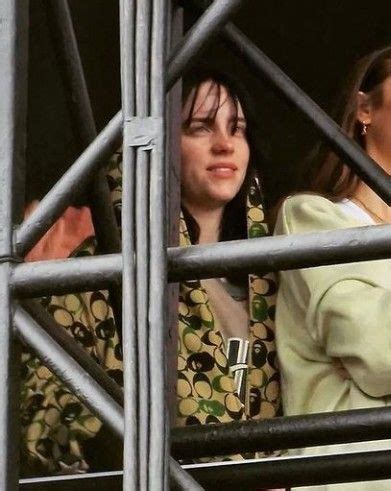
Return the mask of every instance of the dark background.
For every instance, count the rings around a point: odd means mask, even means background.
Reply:
[[[234,21],[248,36],[327,112],[331,113],[338,87],[349,68],[356,59],[370,51],[391,43],[391,3],[376,1],[332,0],[302,1],[276,0],[271,1],[248,0]],[[50,28],[51,23],[43,0],[34,0],[31,4],[30,35],[28,126],[26,199],[41,198],[75,159],[80,149],[72,130],[65,89],[53,46]],[[270,162],[266,171],[271,201],[293,190],[295,180],[300,173],[306,156],[318,138],[302,117],[283,102],[218,41],[214,39],[203,55],[208,62],[213,61],[217,67],[231,71],[241,78],[254,97],[260,126],[260,134],[267,146]],[[118,2],[113,0],[69,0],[98,130],[102,128],[120,107]],[[185,17],[186,28],[192,24],[194,17],[189,13]]]

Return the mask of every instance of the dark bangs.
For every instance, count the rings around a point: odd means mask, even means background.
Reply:
[[[197,81],[193,87],[189,87],[188,91],[183,90],[183,105],[187,102],[189,97],[191,96],[191,100],[188,114],[182,123],[182,127],[186,130],[190,125],[193,117],[200,107],[196,107],[196,103],[199,93],[200,87],[206,80],[211,80],[211,83],[205,98],[206,98],[215,92],[215,99],[208,116],[209,120],[214,121],[220,108],[227,102],[231,101],[235,109],[235,118],[234,123],[238,124],[239,100],[238,96],[232,89],[232,88],[212,74],[208,77],[205,73],[206,78],[202,77],[198,83]],[[223,89],[226,89],[228,97],[222,100],[222,95]],[[224,78],[221,74],[219,78],[223,79]]]

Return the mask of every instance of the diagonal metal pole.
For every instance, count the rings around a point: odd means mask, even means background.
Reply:
[[[357,410],[280,418],[261,422],[237,422],[231,424],[181,428],[174,429],[173,452],[179,458],[189,458],[236,453],[240,451],[272,450],[282,448],[296,448],[300,447],[384,439],[389,434],[390,408]],[[122,405],[121,397],[116,405],[112,405],[117,396],[105,382],[100,386],[106,375],[99,366],[93,367],[75,351],[65,339],[68,336],[70,344],[75,342],[66,334],[63,339],[46,326],[48,321],[44,320],[44,329],[28,314],[21,307],[17,307],[14,321],[17,333],[24,341],[35,349],[56,374],[73,388],[104,421],[108,423],[118,436],[122,437],[123,433],[117,429],[123,427],[123,414],[117,407]],[[192,482],[181,467],[171,459],[170,464],[171,479],[175,480],[174,489],[201,489],[197,484]],[[37,312],[36,306],[29,305],[29,310]],[[274,472],[271,478],[275,482],[278,473]],[[292,459],[287,463],[294,466],[296,461]],[[189,466],[195,471],[202,466]],[[370,458],[376,459],[375,454],[368,454]],[[216,472],[220,473],[222,469],[215,466]],[[122,419],[122,426],[117,422]],[[280,465],[281,461],[273,461]],[[103,399],[106,404],[100,404]],[[60,347],[59,342],[65,345]],[[112,394],[113,400],[108,395]]]
[[[82,150],[86,147],[96,138],[97,134],[93,112],[85,78],[70,10],[68,0],[48,0],[48,4],[52,30],[69,94],[69,101],[74,127],[74,132]],[[105,253],[115,253],[120,251],[120,237],[111,201],[110,193],[104,170],[101,169],[94,178],[91,193],[92,198],[91,209],[99,246]]]
[[[241,59],[245,60],[255,73],[265,79],[280,96],[303,115],[319,133],[320,137],[326,141],[335,152],[339,156],[356,172],[358,176],[376,192],[387,204],[391,205],[391,177],[365,153],[359,145],[345,134],[337,124],[264,53],[246,36],[230,22],[221,30],[221,36],[227,44]],[[200,12],[204,10],[202,0],[192,0],[183,4],[193,6]]]
[[[82,370],[79,364],[66,352],[64,348],[57,343],[22,307],[16,305],[14,316],[14,322],[16,333],[25,344],[31,347],[42,361],[44,365],[50,369],[71,389],[75,396],[83,402],[99,417],[100,417],[117,436],[122,436],[123,432],[123,412],[121,407],[99,384],[90,374]]]
[[[75,198],[82,193],[92,176],[98,169],[106,164],[110,156],[120,146],[122,133],[122,115],[119,111],[97,137],[86,149],[66,173],[46,195],[34,211],[20,226],[17,232],[17,240],[16,244],[17,252],[20,256],[26,255]],[[203,25],[202,30],[197,30],[197,43],[193,40],[190,33],[185,37],[178,50],[179,55],[185,51],[188,55],[186,64],[182,61],[183,69],[190,67],[194,56],[205,46],[212,36],[217,34],[220,25],[216,20],[216,7],[212,10],[208,10],[202,19]],[[216,0],[217,4],[226,17],[228,12],[233,13],[237,7],[236,1]],[[181,74],[171,68],[172,60],[167,69],[172,75],[166,79],[166,88],[172,87]],[[188,45],[193,44],[192,50],[188,50]]]
[[[106,391],[119,405],[123,406],[123,388],[115,382],[106,372],[86,351],[74,338],[67,333],[65,329],[60,326],[39,302],[35,300],[25,300],[19,302],[21,306],[34,321],[59,345]]]
[[[79,143],[80,150],[84,150],[97,136],[96,127],[93,112],[73,24],[68,0],[48,0],[47,4],[50,18],[50,24],[61,64],[63,73],[68,91],[68,96],[75,136]],[[116,219],[106,175],[105,168],[98,169],[88,189],[89,200],[99,253],[119,253],[121,248],[119,228]],[[120,331],[121,321],[121,290],[115,287],[110,290],[110,302],[113,308],[117,325]]]
[[[85,361],[81,362],[87,370],[82,369],[81,365],[40,326],[22,307],[16,305],[13,321],[17,334],[23,342],[34,350],[47,367],[51,369],[73,392],[83,402],[120,438],[124,438],[124,414],[119,400],[117,403],[102,387],[100,383],[104,377],[100,375],[96,378],[96,368],[92,369]],[[191,476],[184,471],[174,460],[170,458],[170,471],[175,489],[194,491],[202,489]],[[72,354],[76,352],[71,348]],[[4,486],[4,490],[9,489]]]
[[[205,46],[205,38],[209,43],[213,38],[245,2],[244,0],[215,0],[188,32],[179,44],[174,49],[168,61],[167,82],[167,90],[170,90],[177,80],[182,76],[189,65],[190,60],[194,61],[195,58]]]
[[[325,130],[325,137],[333,147],[335,151],[359,172],[363,180],[368,184],[387,202],[391,202],[390,177],[384,174],[374,162],[353,142],[344,134],[331,118],[327,115],[302,91],[242,34],[230,27],[228,31],[227,39],[240,55],[245,57],[262,76],[269,77],[270,83],[315,124],[322,136]],[[120,144],[122,127],[122,114],[119,112],[92,143],[45,197],[31,215],[20,227],[16,235],[17,239],[16,248],[19,255],[24,256],[35,244],[61,214],[73,199],[80,194],[94,171],[100,166],[104,165],[110,156]],[[206,28],[201,34],[205,44],[211,34],[206,23]],[[175,79],[167,78],[167,87],[175,84]]]
[[[110,157],[120,145],[122,140],[122,115],[119,111],[112,119],[92,143],[86,149],[75,162],[42,200],[34,211],[20,226],[16,234],[16,251],[19,256],[24,257],[44,234],[62,214],[72,201],[84,191],[89,181],[100,166],[106,165]]]
[[[18,489],[19,395],[19,374],[20,352],[12,331],[12,310],[9,287],[9,279],[13,261],[13,224],[23,213],[22,191],[25,162],[25,131],[27,80],[28,30],[28,1],[20,2],[16,0],[3,0],[0,4],[0,92],[1,96],[0,111],[0,187],[1,191],[0,210],[0,383],[0,489],[5,491]]]

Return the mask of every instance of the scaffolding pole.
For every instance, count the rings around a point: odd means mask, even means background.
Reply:
[[[1,192],[0,211],[0,326],[1,333],[0,358],[0,485],[2,491],[16,490],[18,486],[18,470],[19,414],[19,378],[20,352],[12,331],[12,308],[9,287],[9,279],[12,266],[15,261],[13,249],[13,224],[22,217],[23,209],[22,197],[23,193],[25,161],[25,137],[28,41],[28,1],[22,2],[14,0],[3,0],[0,4],[0,64],[1,68],[0,85],[1,102],[0,107],[0,185]]]
[[[16,244],[17,252],[21,257],[25,256],[51,226],[57,220],[76,197],[83,193],[89,181],[99,168],[105,165],[110,157],[121,144],[123,116],[121,110],[111,120],[92,143],[88,146],[80,156],[64,175],[47,194],[27,219],[21,224],[16,236]],[[183,52],[187,53],[188,58],[186,63],[181,63],[183,70],[189,68],[199,52],[209,41],[211,36],[215,35],[221,26],[215,22],[215,16],[216,10],[207,9],[201,20],[203,25],[202,29],[196,29],[197,34],[196,43],[190,33],[186,35],[181,43],[178,57]],[[232,4],[226,0],[217,0],[216,4],[220,6],[220,10],[225,16],[229,12],[234,12],[237,7],[236,0]],[[167,67],[168,72],[172,72],[173,76],[166,78],[166,88],[173,86],[181,75],[179,72],[170,69],[171,64],[176,62],[174,57]],[[187,47],[191,44],[192,48]]]
[[[207,278],[222,277],[236,272],[247,273],[278,271],[373,260],[390,259],[391,225],[378,225],[300,234],[257,238],[249,240],[228,241],[209,245],[198,245],[186,247],[172,247],[167,249],[168,263],[168,281],[173,282]],[[51,293],[61,294],[107,287],[120,284],[123,265],[121,254],[46,261],[19,264],[14,267],[10,279],[10,285],[15,296],[22,297],[32,297],[47,295]]]

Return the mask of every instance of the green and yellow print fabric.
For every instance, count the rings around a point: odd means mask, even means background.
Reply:
[[[34,354],[24,349],[22,356],[22,387],[21,410],[22,434],[22,471],[24,475],[76,473],[86,472],[88,467],[83,454],[83,442],[95,436],[101,428],[101,423],[42,363]],[[109,305],[107,291],[93,292],[53,296],[42,299],[42,303],[57,323],[59,329],[65,329],[118,383],[122,384],[122,360],[121,349],[112,311]],[[94,251],[94,242],[92,238],[81,245],[74,255],[91,255]]]
[[[250,348],[246,403],[242,404],[235,390],[233,377],[229,371],[222,334],[215,328],[215,323],[206,292],[199,281],[188,281],[180,284],[180,290],[178,314],[178,347],[177,426],[231,421],[249,419],[259,419],[273,417],[279,410],[280,402],[279,376],[275,346],[274,325],[276,282],[273,274],[253,275],[249,276],[249,316]],[[258,180],[254,177],[247,200],[247,213],[248,237],[253,238],[268,235],[263,209],[262,196]],[[120,149],[112,158],[109,166],[108,179],[117,216],[120,219],[122,188],[122,153]],[[181,217],[180,228],[180,245],[185,246],[190,245],[190,240],[183,217]]]
[[[177,425],[182,426],[195,424],[224,423],[238,420],[271,418],[277,414],[280,404],[280,391],[274,331],[274,323],[276,284],[274,275],[270,274],[261,275],[249,274],[249,320],[250,346],[247,385],[246,403],[242,404],[236,392],[233,377],[229,371],[222,334],[216,329],[213,314],[209,304],[207,294],[200,281],[196,280],[181,283],[179,300],[178,375],[177,394],[178,398],[177,417]],[[268,234],[263,211],[261,195],[257,183],[254,178],[247,201],[248,238],[260,237]],[[190,245],[190,239],[182,216],[180,226],[180,246]]]

